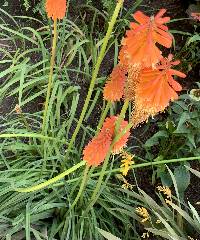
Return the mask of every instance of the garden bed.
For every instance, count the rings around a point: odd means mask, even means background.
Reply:
[[[56,239],[85,239],[102,239],[97,232],[96,227],[102,228],[106,231],[120,237],[124,236],[124,240],[138,239],[144,232],[148,231],[150,240],[165,239],[151,233],[152,225],[145,221],[137,225],[137,216],[130,220],[130,215],[139,204],[148,207],[147,197],[139,189],[145,192],[152,200],[150,207],[154,210],[153,199],[164,208],[163,201],[166,196],[160,197],[156,188],[161,185],[170,187],[173,197],[173,203],[180,207],[190,202],[200,215],[199,195],[200,187],[198,177],[190,173],[187,167],[200,171],[199,161],[189,161],[191,157],[198,159],[200,150],[198,113],[198,102],[193,102],[189,97],[190,90],[197,87],[196,82],[199,82],[200,57],[197,52],[198,44],[192,45],[190,52],[186,45],[188,39],[198,32],[199,26],[193,27],[199,24],[187,15],[188,4],[184,1],[169,0],[171,1],[145,0],[133,11],[140,10],[151,16],[163,8],[167,9],[167,15],[172,19],[183,19],[167,24],[174,35],[175,42],[171,50],[164,50],[165,55],[171,53],[181,61],[179,70],[188,74],[185,79],[178,78],[178,82],[184,87],[179,102],[171,103],[167,110],[132,130],[127,146],[127,153],[134,155],[134,164],[153,163],[147,167],[135,169],[126,177],[117,172],[105,180],[104,189],[87,217],[91,217],[92,224],[79,220],[76,215],[83,214],[78,204],[75,209],[69,208],[78,192],[82,177],[82,169],[65,178],[65,180],[54,184],[48,189],[43,189],[34,193],[18,193],[14,190],[41,183],[40,178],[43,182],[76,165],[83,157],[82,151],[93,136],[106,103],[102,98],[102,89],[107,78],[112,72],[114,66],[117,62],[117,52],[119,43],[129,25],[130,16],[123,18],[128,10],[133,6],[133,1],[125,0],[122,15],[123,20],[111,37],[115,42],[107,51],[100,67],[96,84],[90,101],[88,111],[80,126],[80,131],[76,137],[74,146],[67,153],[68,145],[76,127],[83,109],[95,62],[101,49],[99,41],[106,32],[108,19],[112,14],[99,2],[88,7],[83,1],[69,4],[69,23],[59,21],[60,40],[69,34],[68,40],[59,43],[54,77],[59,81],[58,86],[54,83],[49,101],[50,109],[47,115],[49,123],[45,133],[40,131],[45,99],[45,87],[47,82],[49,65],[47,63],[51,49],[50,45],[53,35],[49,23],[37,11],[33,12],[31,6],[27,11],[20,1],[10,1],[2,8],[12,16],[16,15],[33,17],[40,20],[16,18],[17,24],[22,27],[31,27],[33,34],[27,29],[21,32],[12,21],[12,18],[3,14],[3,20],[13,31],[6,40],[0,38],[0,44],[5,51],[17,56],[22,52],[35,47],[37,49],[18,59],[20,68],[0,78],[0,84],[4,89],[11,77],[13,84],[4,91],[0,108],[1,118],[1,123],[0,127],[2,134],[19,134],[0,142],[2,151],[0,166],[2,173],[2,179],[6,179],[5,184],[2,188],[2,206],[3,216],[0,220],[2,224],[2,232],[0,237],[11,239],[46,239],[52,236]],[[87,202],[97,183],[100,172],[100,167],[93,171],[94,177],[89,180],[85,193],[79,201],[83,208],[87,207]],[[200,229],[188,226],[181,236],[185,235],[198,239]],[[110,105],[109,111],[111,115],[120,113],[122,103]],[[188,223],[179,224],[182,219],[178,213],[173,220],[177,225],[176,233]],[[13,45],[12,38],[18,32],[28,36],[27,40],[15,39],[16,46]],[[12,61],[0,65],[0,72],[4,71],[11,66]],[[182,205],[178,205],[180,200],[177,194],[177,186],[181,188],[180,195]],[[35,29],[41,34],[42,44],[34,33]],[[197,114],[193,117],[183,120],[182,116],[189,114]],[[131,119],[131,109],[129,104],[129,109],[126,114],[126,119]],[[23,106],[17,113],[14,109],[20,102]],[[52,137],[48,141],[40,138],[43,134]],[[112,164],[120,159],[120,155],[111,163],[110,172],[114,168]],[[18,73],[23,74],[19,81],[15,80]],[[167,160],[172,162],[176,159],[181,159],[173,164],[168,164]],[[22,175],[16,175],[15,171],[22,171]],[[58,135],[61,140],[54,142]],[[35,138],[34,133],[39,134],[39,138]],[[22,141],[18,137],[24,133]],[[6,59],[1,51],[0,57]],[[38,95],[32,100],[31,95]],[[180,164],[184,158],[189,159]],[[167,164],[154,163],[161,161]],[[125,184],[126,190],[120,187]],[[134,195],[137,191],[142,195]],[[73,217],[69,218],[69,210]],[[157,214],[158,220],[163,221]],[[9,94],[16,91],[15,95]],[[74,233],[70,233],[72,227]],[[197,231],[193,234],[193,228]],[[29,88],[29,78],[31,83]],[[158,133],[162,134],[155,137]]]

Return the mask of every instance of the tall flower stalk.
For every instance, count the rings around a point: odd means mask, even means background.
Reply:
[[[137,23],[131,22],[131,30],[126,31],[126,36],[123,40],[119,56],[119,63],[114,69],[104,88],[104,99],[110,102],[120,101],[124,97],[125,102],[120,115],[115,124],[114,138],[109,138],[108,131],[108,126],[104,134],[102,130],[85,148],[83,152],[83,159],[90,165],[98,165],[104,161],[99,178],[88,205],[82,216],[83,218],[95,203],[98,198],[101,187],[108,164],[111,153],[114,147],[123,135],[127,133],[131,127],[135,127],[142,122],[147,121],[150,116],[153,116],[162,111],[169,105],[169,102],[179,98],[176,92],[182,89],[180,84],[174,80],[173,75],[185,78],[185,74],[171,68],[174,65],[180,64],[178,60],[173,62],[171,53],[167,58],[162,57],[162,53],[155,43],[157,43],[169,49],[172,43],[172,37],[167,28],[164,24],[170,21],[170,17],[162,17],[167,10],[161,9],[155,16],[149,17],[138,11],[133,16]],[[124,118],[129,102],[133,102],[134,105],[132,121],[123,128],[121,132],[120,125]]]
[[[105,153],[105,155],[103,159],[104,161],[97,183],[97,184],[94,190],[88,205],[86,209],[83,213],[82,218],[83,219],[84,217],[95,203],[98,198],[99,194],[104,178],[111,154],[113,151],[117,153],[121,151],[125,145],[127,141],[130,134],[130,131],[131,125],[127,123],[125,125],[124,117],[129,105],[129,101],[125,101],[120,114],[114,124],[113,134],[109,147]],[[85,154],[83,158],[86,160],[86,161],[88,165],[87,157],[85,153],[85,150],[86,152],[88,146],[93,145],[93,143],[94,139],[93,139],[84,150],[84,154]],[[98,146],[97,149],[99,149],[95,152],[98,154],[101,150]],[[94,166],[100,163],[98,162],[94,162],[93,165]],[[91,162],[89,162],[89,165],[91,165]],[[95,148],[92,150],[95,151]],[[107,130],[108,132],[108,128],[107,126]]]
[[[51,94],[52,84],[53,78],[53,74],[55,62],[56,51],[57,39],[57,20],[54,20],[53,27],[53,39],[52,48],[50,64],[50,69],[48,82],[46,98],[45,103],[44,113],[43,116],[42,133],[43,134],[45,134],[46,130],[45,128],[46,126],[46,121],[48,108],[50,96]]]
[[[56,0],[58,1],[52,0],[46,0],[46,4],[45,5],[47,14],[49,18],[52,18],[53,22],[53,38],[51,56],[50,65],[50,69],[48,81],[47,92],[45,103],[45,106],[43,116],[42,130],[42,134],[45,134],[46,132],[46,126],[47,116],[49,101],[51,93],[53,77],[53,73],[54,69],[56,52],[57,38],[57,21],[58,19],[62,19],[65,17],[66,9],[66,0]]]
[[[103,43],[101,50],[94,68],[91,81],[86,99],[78,122],[75,130],[69,143],[67,151],[67,155],[69,153],[72,147],[77,135],[79,132],[81,125],[83,121],[90,102],[93,91],[96,81],[99,72],[100,66],[101,64],[105,55],[108,43],[118,16],[122,6],[123,6],[123,1],[125,0],[118,0],[117,4],[112,17],[109,23],[109,26],[105,37]]]

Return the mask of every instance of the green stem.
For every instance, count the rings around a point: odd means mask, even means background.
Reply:
[[[0,134],[0,138],[18,138],[16,137],[25,138],[34,138],[43,139],[40,141],[45,140],[51,140],[56,142],[60,142],[61,143],[66,144],[66,140],[59,140],[56,138],[45,136],[41,134],[33,133],[23,133],[25,134],[17,133],[18,134],[12,133],[10,133],[5,134]]]
[[[119,117],[118,116],[118,120],[116,124],[115,131],[115,135],[117,136],[120,126],[121,122],[124,118],[128,107],[129,105],[129,101],[127,100],[125,101],[123,106]]]
[[[52,49],[52,53],[50,63],[50,69],[48,83],[46,99],[45,103],[45,107],[43,116],[42,133],[43,134],[45,134],[46,122],[48,108],[50,96],[51,92],[53,76],[53,71],[55,63],[56,48],[57,40],[57,20],[54,20],[54,27],[53,38]]]
[[[23,113],[22,112],[19,114],[27,130],[27,131],[31,132],[32,130],[29,125]]]
[[[67,152],[68,154],[71,149],[73,144],[79,131],[88,107],[92,94],[101,64],[105,55],[106,49],[111,35],[118,16],[118,15],[123,4],[123,0],[118,0],[117,4],[110,22],[109,21],[109,26],[105,37],[103,43],[101,50],[99,55],[93,72],[91,81],[88,92],[83,108],[78,122],[75,130],[70,141]]]
[[[81,185],[79,189],[79,191],[75,199],[68,212],[72,210],[74,208],[81,196],[87,181],[88,177],[89,166],[86,166],[83,177]],[[96,135],[98,134],[100,130],[107,115],[109,108],[110,110],[111,102],[107,102],[106,106],[100,118],[99,123],[97,127]],[[93,172],[93,169],[92,170]]]
[[[73,209],[82,195],[83,192],[87,181],[87,177],[88,173],[90,167],[87,165],[86,166],[84,172],[82,181],[81,185],[79,189],[79,191],[74,201],[70,207],[71,208],[67,211],[69,212]]]
[[[26,127],[27,131],[31,132],[32,130],[29,125],[22,111],[19,113],[19,115],[22,121],[23,122],[25,127]],[[33,139],[29,138],[29,144],[33,144],[32,140]]]
[[[26,193],[30,192],[34,192],[41,189],[53,184],[58,181],[60,180],[71,173],[75,171],[82,166],[85,165],[86,162],[84,161],[79,162],[77,165],[76,165],[65,171],[57,176],[46,181],[42,183],[31,187],[25,188],[19,188],[15,189],[15,191],[20,192]]]
[[[196,157],[183,158],[177,159],[171,159],[159,161],[154,162],[150,162],[138,164],[133,165],[129,168],[134,169],[146,167],[160,165],[164,164],[168,164],[182,162],[191,161],[200,160],[200,156]],[[105,175],[112,173],[117,173],[121,172],[121,169],[119,168],[115,168],[117,169],[108,170],[110,171],[105,171]],[[71,183],[73,183],[79,180],[81,178],[76,178],[72,179],[65,181],[70,184]],[[91,178],[99,177],[101,173],[102,172],[98,172],[91,175]],[[62,186],[64,184],[62,183],[58,184],[55,184],[54,187],[58,186]]]
[[[110,100],[109,102],[107,102],[106,106],[102,114],[97,127],[96,134],[96,136],[99,132],[101,128],[106,117],[111,105],[111,104]]]

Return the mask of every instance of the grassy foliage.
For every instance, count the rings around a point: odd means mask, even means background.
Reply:
[[[120,103],[107,104],[102,98],[102,91],[106,78],[113,66],[117,64],[120,42],[126,28],[129,24],[129,16],[139,5],[142,1],[136,1],[129,13],[122,11],[117,19],[118,14],[112,1],[104,1],[104,13],[89,4],[81,7],[80,19],[74,22],[66,18],[58,23],[58,40],[51,92],[45,121],[42,126],[45,99],[47,94],[47,89],[50,66],[51,48],[50,44],[54,34],[51,20],[44,21],[24,16],[13,17],[1,9],[0,30],[0,69],[0,102],[3,113],[0,118],[0,239],[25,239],[29,240],[54,239],[68,240],[95,239],[121,239],[125,240],[140,239],[144,230],[159,239],[188,239],[188,236],[195,238],[200,232],[200,217],[195,207],[189,202],[184,201],[184,193],[190,182],[190,171],[198,177],[200,173],[189,165],[189,161],[198,160],[200,155],[199,138],[200,122],[199,102],[186,92],[179,99],[171,105],[164,119],[157,121],[159,130],[143,144],[140,139],[136,139],[141,145],[128,145],[127,149],[132,153],[139,147],[143,155],[133,157],[136,163],[131,166],[131,172],[126,179],[120,173],[120,156],[111,155],[107,156],[108,165],[84,170],[85,163],[82,159],[83,148],[94,135],[99,131],[99,127],[108,113],[112,115],[119,114]],[[171,204],[166,202],[162,193],[157,193],[154,199],[138,187],[134,168],[153,167],[153,183],[157,183],[157,178],[161,179],[163,186],[169,186],[173,193]],[[193,52],[198,50],[196,33],[188,39],[186,46],[181,51],[185,52],[187,47],[192,45],[191,52],[185,59],[185,63],[190,62],[192,58],[196,64]],[[81,122],[79,121],[89,86],[91,91],[91,78],[94,83],[85,113]],[[139,205],[147,209],[150,217],[147,221],[141,223],[142,218],[135,210]],[[131,119],[131,108],[128,104],[123,108],[120,117],[124,116],[127,108],[127,118]],[[91,14],[91,21],[86,22],[83,15],[84,9],[88,9]],[[103,19],[103,28],[99,31],[96,27],[101,19]],[[109,57],[110,69],[103,69],[102,65],[107,63]],[[73,140],[74,131],[80,122],[80,128]],[[114,22],[108,23],[115,8]],[[36,24],[38,28],[30,27],[29,21]],[[29,2],[24,0],[25,7],[29,9]],[[23,25],[18,24],[23,21]]]

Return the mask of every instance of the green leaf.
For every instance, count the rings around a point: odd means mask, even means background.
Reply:
[[[192,43],[198,41],[200,41],[200,35],[199,34],[195,34],[197,35],[192,35],[194,36],[190,37],[186,45],[188,46]]]
[[[159,139],[163,138],[167,138],[168,136],[167,132],[163,130],[160,131],[155,134],[149,139],[146,141],[145,146],[146,147],[151,147],[158,144],[159,143]]]
[[[192,145],[195,149],[196,148],[195,139],[195,138],[194,134],[191,133],[187,135],[189,141]]]
[[[121,240],[121,239],[115,236],[110,233],[99,228],[97,228],[100,234],[108,240]]]
[[[190,120],[191,117],[190,117],[189,113],[186,112],[182,113],[182,114],[178,124],[177,129],[176,128],[175,133],[188,133],[190,130],[186,127],[185,122],[186,124],[186,121]]]
[[[169,172],[161,172],[160,175],[161,181],[163,186],[166,186],[171,187],[172,183],[173,183],[170,175]]]
[[[181,165],[181,166],[176,167],[174,171],[174,176],[176,180],[177,185],[179,193],[179,194],[183,194],[185,190],[186,190],[190,183],[190,174],[188,170],[187,171],[186,167]]]
[[[187,166],[184,167],[188,168],[186,169],[190,171],[195,175],[200,178],[200,172],[191,168]]]

